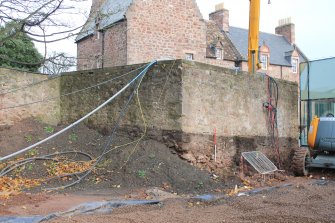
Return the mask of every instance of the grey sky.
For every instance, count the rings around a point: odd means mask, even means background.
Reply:
[[[292,17],[292,21],[296,26],[296,43],[306,55],[311,60],[335,56],[335,30],[331,28],[335,22],[335,0],[329,0],[271,0],[271,4],[268,4],[268,0],[261,0],[261,7],[260,30],[264,32],[273,33],[279,19],[288,17]],[[230,12],[230,25],[244,28],[248,28],[249,10],[249,0],[197,0],[198,5],[205,19],[208,19],[208,14],[214,10],[216,4],[224,2],[225,6]],[[72,55],[76,55],[76,46],[72,39],[48,46],[48,52],[54,51],[66,52]],[[88,11],[90,8],[91,0],[86,3],[81,3],[81,7]],[[77,22],[81,22],[78,20],[83,20],[83,17],[76,17]],[[38,46],[39,50],[43,51],[43,46]]]

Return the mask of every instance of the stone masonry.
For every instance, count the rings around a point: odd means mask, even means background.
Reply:
[[[59,96],[60,92],[59,85],[59,79],[49,80],[47,75],[24,72],[12,69],[0,68],[0,86],[1,90],[0,97],[0,126],[12,125],[26,118],[34,117],[46,123],[54,125],[59,123],[60,115]],[[5,108],[32,103],[31,105],[7,109]],[[46,100],[48,99],[56,99],[54,100],[48,101],[41,103],[33,103],[33,102]],[[31,87],[24,89],[28,85],[32,85]],[[21,89],[17,91],[14,89]]]
[[[146,122],[144,122],[139,111],[138,103],[133,99],[119,129],[121,134],[126,134],[136,139],[142,135],[146,126],[146,138],[152,139],[165,143],[175,153],[197,167],[225,175],[233,174],[238,166],[241,152],[257,150],[264,151],[274,162],[276,159],[267,127],[267,110],[263,108],[263,102],[267,101],[266,81],[264,77],[201,63],[181,60],[174,61],[162,61],[150,69],[143,80],[139,89],[139,96]],[[34,117],[50,124],[68,124],[77,120],[107,100],[129,82],[135,74],[139,73],[143,64],[124,66],[67,73],[58,78],[48,80],[45,75],[28,73],[5,69],[1,69],[1,86],[4,91],[20,88],[28,84],[36,83],[28,89],[1,95],[0,102],[0,108],[52,98],[48,103],[38,103],[11,110],[1,110],[0,125],[11,125],[25,118]],[[280,148],[284,168],[289,168],[291,151],[298,146],[298,109],[297,105],[298,95],[297,84],[287,81],[277,80],[279,88],[278,121]],[[97,130],[103,134],[109,134],[112,130],[119,115],[133,88],[130,88],[118,97],[111,103],[85,121],[86,126]],[[217,128],[217,161],[214,160],[213,129]],[[136,69],[139,70],[112,81],[107,81]],[[59,97],[61,95],[80,90],[84,88],[88,89],[79,93]],[[95,86],[103,81],[103,85]]]
[[[266,101],[266,81],[262,76],[252,75],[242,72],[195,62],[177,60],[177,61],[160,62],[148,72],[140,88],[139,92],[147,125],[147,137],[166,143],[172,150],[197,167],[230,175],[238,165],[241,152],[257,150],[262,151],[275,161],[275,153],[271,145],[267,126],[267,112],[262,103]],[[291,82],[278,80],[279,88],[279,94],[278,117],[281,155],[284,162],[284,167],[289,168],[291,151],[298,146],[298,85]],[[76,120],[115,93],[123,86],[128,79],[120,80],[82,94],[72,96],[61,103],[62,122],[67,123]],[[142,65],[135,65],[131,67],[125,66],[70,73],[62,77],[61,84],[62,91],[71,91],[100,82],[135,68]],[[129,92],[86,121],[87,125],[106,134],[111,131],[122,105],[129,95]],[[137,105],[134,101],[122,124],[121,131],[134,137],[139,137],[143,132],[144,127]],[[213,133],[215,127],[217,131],[218,141],[218,156],[216,163],[213,159]]]

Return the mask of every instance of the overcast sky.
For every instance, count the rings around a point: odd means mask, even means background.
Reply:
[[[261,7],[260,30],[264,32],[273,33],[275,28],[278,24],[278,20],[287,17],[292,17],[292,22],[295,23],[296,31],[296,43],[305,54],[311,60],[331,57],[335,57],[335,29],[333,28],[335,21],[335,0],[271,0],[271,4],[268,4],[268,0],[261,0]],[[248,28],[249,12],[249,0],[197,0],[198,5],[205,19],[208,19],[208,14],[214,10],[216,4],[224,2],[225,8],[230,11],[230,25],[244,28]],[[57,43],[48,47],[48,51],[66,52],[75,56],[76,52],[76,46],[72,39],[61,43]],[[80,3],[88,12],[90,8],[90,0],[86,4]],[[42,51],[43,47],[39,46],[38,47]]]

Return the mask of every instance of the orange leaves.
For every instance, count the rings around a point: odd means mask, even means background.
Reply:
[[[74,162],[64,161],[62,162],[53,162],[48,165],[48,174],[51,176],[61,176],[69,174],[73,174],[87,171],[88,170],[92,167],[93,161],[79,162],[80,161]]]
[[[41,181],[36,179],[28,179],[20,177],[13,178],[11,177],[0,177],[0,199],[5,199],[9,198],[9,196],[18,194],[24,189],[25,189],[40,185]]]
[[[47,178],[43,179],[29,179],[21,176],[23,170],[34,171],[24,167],[31,165],[31,163],[29,163],[21,166],[17,166],[11,173],[11,177],[7,176],[0,177],[0,199],[6,199],[11,196],[19,194],[22,190],[30,188],[41,185],[41,183],[47,180]],[[53,159],[53,161],[47,161],[43,163],[47,171],[49,176],[54,177],[58,177],[62,180],[70,180],[72,179],[70,175],[79,173],[84,172],[90,169],[95,161],[78,161],[76,162],[67,160],[62,157],[58,157]],[[0,170],[10,166],[12,164],[15,168],[16,163],[17,165],[23,158],[5,163],[0,163]],[[31,172],[25,172],[25,174],[29,173]]]

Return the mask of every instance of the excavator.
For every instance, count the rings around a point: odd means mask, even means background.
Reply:
[[[300,127],[300,142],[301,146],[295,151],[292,162],[292,167],[295,175],[302,176],[306,176],[311,168],[326,168],[335,169],[335,120],[334,116],[335,110],[335,78],[334,74],[335,66],[335,58],[328,58],[324,59],[304,62],[300,64]]]
[[[303,147],[298,148],[294,153],[292,165],[293,171],[297,176],[304,176],[308,175],[309,169],[312,168],[328,168],[335,169],[335,119],[333,113],[327,113],[326,117],[322,117],[314,116],[314,117],[310,124],[307,139],[308,143],[308,147],[303,148]]]
[[[292,162],[292,168],[295,175],[300,176],[307,176],[309,168],[330,168],[335,169],[335,120],[334,116],[335,106],[335,78],[332,71],[335,70],[335,57],[321,61],[315,61],[315,69],[311,71],[310,67],[312,62],[309,61],[299,65],[304,68],[305,76],[305,80],[300,79],[300,89],[305,88],[305,92],[304,95],[308,95],[303,101],[300,97],[300,107],[304,104],[308,108],[304,110],[305,115],[300,108],[300,116],[304,115],[308,119],[304,125],[307,138],[307,144],[299,143],[304,145],[295,150]],[[249,73],[253,74],[260,68],[258,60],[259,38],[260,4],[260,0],[250,0],[249,26],[248,47],[248,67]],[[311,108],[321,102],[332,109],[331,111],[324,114],[316,114],[315,109]],[[326,89],[327,91],[323,90],[325,95],[321,97],[319,92],[314,98],[310,98],[310,95],[320,91],[320,89]],[[327,66],[329,72],[324,72]],[[317,89],[313,89],[314,84],[315,85]],[[302,135],[302,129],[301,127],[300,135]],[[310,122],[310,117],[314,116]],[[313,73],[315,78],[312,77]],[[319,62],[320,66],[317,65]]]

